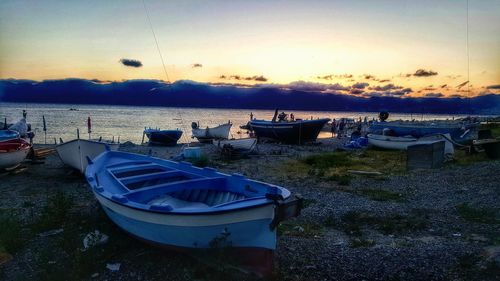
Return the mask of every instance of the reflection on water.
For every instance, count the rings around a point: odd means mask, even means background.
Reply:
[[[265,119],[270,120],[274,114],[274,110],[222,109],[147,107],[95,105],[40,104],[0,103],[0,123],[6,117],[8,123],[17,122],[22,116],[22,110],[26,109],[28,113],[27,120],[36,132],[35,143],[44,143],[44,137],[42,116],[45,116],[47,127],[47,137],[48,143],[53,143],[55,138],[67,141],[76,137],[76,130],[79,129],[81,138],[87,138],[87,119],[90,115],[92,122],[92,138],[97,138],[101,136],[105,139],[120,138],[120,142],[131,141],[137,144],[141,142],[144,127],[158,127],[162,129],[181,129],[184,133],[179,142],[191,142],[191,122],[199,122],[201,127],[214,126],[230,121],[234,124],[231,130],[233,138],[246,137],[246,130],[241,130],[239,126],[248,123],[250,111],[258,119]],[[293,111],[295,118],[307,119],[312,118],[339,118],[344,117],[356,119],[360,117],[377,118],[378,112],[329,112]],[[449,115],[414,115],[406,114],[391,114],[390,119],[442,119],[453,118]],[[464,117],[460,115],[454,115],[455,118]],[[329,134],[322,134],[321,136],[329,137]]]

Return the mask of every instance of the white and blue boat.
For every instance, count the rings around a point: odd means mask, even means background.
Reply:
[[[276,229],[280,221],[299,214],[303,201],[298,197],[292,197],[290,191],[282,187],[249,179],[239,174],[229,175],[218,172],[211,168],[197,168],[186,162],[177,162],[136,154],[113,151],[107,151],[89,162],[85,175],[95,196],[111,220],[121,228],[136,237],[154,244],[183,249],[210,249],[222,241],[232,249],[250,253],[254,256],[273,258],[270,254],[276,249],[277,237]]]
[[[0,141],[10,140],[12,139],[16,139],[20,138],[20,136],[19,132],[12,130],[0,130]]]
[[[175,146],[182,135],[183,132],[180,130],[162,130],[149,128],[144,130],[144,134],[148,137],[149,141],[151,144],[155,144],[171,146]]]

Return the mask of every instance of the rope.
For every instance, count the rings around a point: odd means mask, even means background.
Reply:
[[[153,27],[148,10],[146,5],[145,0],[142,0],[143,4],[148,20],[150,27],[151,30],[154,37],[157,49],[161,60],[166,77],[168,82],[170,83],[170,80],[165,66],[162,54],[160,50],[157,38],[154,31]]]

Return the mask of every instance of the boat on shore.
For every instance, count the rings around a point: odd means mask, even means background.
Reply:
[[[67,165],[84,173],[88,163],[86,158],[94,159],[94,158],[108,149],[113,150],[118,150],[120,143],[109,143],[101,141],[88,140],[80,139],[75,139],[68,142],[64,142],[56,146],[56,150],[62,162]]]
[[[13,169],[20,165],[26,158],[30,151],[32,146],[28,142],[23,139],[18,138],[16,139],[12,139],[0,141],[0,169]]]
[[[90,162],[85,174],[88,182],[95,197],[111,220],[125,231],[142,240],[165,247],[184,250],[234,249],[250,255],[256,254],[260,257],[257,263],[272,264],[272,253],[276,249],[277,227],[282,220],[299,214],[302,204],[302,198],[292,198],[290,191],[282,187],[248,179],[239,174],[229,175],[218,172],[211,168],[197,168],[186,162],[177,162],[131,153],[107,151]],[[268,261],[261,258],[267,257]],[[268,267],[265,272],[270,272]]]
[[[230,131],[232,125],[230,122],[211,128],[207,127],[204,129],[200,128],[198,123],[197,122],[193,122],[191,126],[192,126],[192,136],[193,138],[197,138],[199,142],[206,143],[210,143],[215,139],[228,139]]]
[[[302,144],[308,142],[312,142],[316,140],[319,133],[324,126],[331,119],[326,118],[311,120],[296,119],[289,121],[283,119],[279,121],[276,121],[277,113],[277,109],[274,116],[271,121],[253,119],[249,123],[250,128],[252,129],[258,139],[263,139],[263,138],[275,140],[283,143],[296,144]]]
[[[477,137],[477,133],[480,123],[474,122],[439,120],[435,120],[431,121],[392,121],[388,122],[384,121],[378,122],[373,122],[368,129],[368,134],[376,134],[380,135],[384,134],[384,130],[391,130],[395,136],[411,136],[415,138],[423,137],[428,135],[445,134],[449,134],[454,141],[459,142],[467,142]]]
[[[0,130],[0,141],[10,140],[12,139],[16,139],[20,138],[20,136],[19,132],[12,130]]]
[[[254,150],[257,144],[257,139],[255,138],[243,138],[239,139],[217,140],[213,140],[213,144],[219,148],[222,149],[228,147],[235,150],[249,153],[250,152]]]
[[[149,128],[144,130],[144,134],[148,137],[149,141],[149,143],[154,144],[170,146],[175,146],[182,135],[183,132],[180,130],[162,130]]]
[[[372,134],[368,134],[367,136],[369,144],[380,148],[398,150],[407,150],[409,146],[423,144],[428,144],[433,143],[437,141],[445,141],[445,154],[454,154],[454,149],[453,144],[451,138],[449,134],[445,134],[431,135],[419,138],[416,138],[409,136],[402,137]]]

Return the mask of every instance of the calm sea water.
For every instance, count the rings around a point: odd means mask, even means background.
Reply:
[[[191,122],[200,122],[200,127],[215,126],[230,121],[234,124],[230,132],[234,138],[245,137],[247,132],[238,127],[248,122],[251,111],[256,119],[265,119],[270,120],[274,114],[274,110],[222,109],[187,108],[146,107],[95,105],[43,104],[0,103],[0,123],[6,118],[8,123],[17,122],[22,116],[22,110],[27,110],[27,122],[32,124],[32,129],[36,131],[35,143],[45,143],[42,116],[45,116],[47,127],[47,143],[54,143],[54,138],[66,141],[76,138],[77,127],[79,129],[81,138],[88,138],[87,129],[87,119],[90,115],[92,122],[92,138],[116,139],[120,138],[120,142],[131,141],[135,143],[140,143],[142,139],[142,133],[145,127],[158,127],[162,129],[179,129],[184,132],[180,142],[186,143],[191,141]],[[357,118],[366,116],[370,119],[378,116],[378,112],[329,112],[293,111],[295,118],[301,118],[305,119],[312,118]],[[433,115],[429,114],[423,115],[399,114],[390,114],[390,119],[416,119],[420,120],[441,119],[447,119],[465,117],[460,115]],[[322,133],[321,137],[328,137],[330,133]]]

